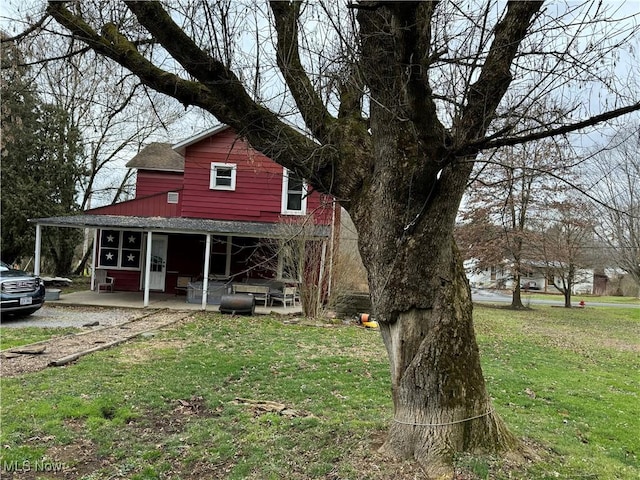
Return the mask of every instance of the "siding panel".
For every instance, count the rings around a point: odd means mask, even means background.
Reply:
[[[233,130],[228,129],[188,147],[186,151],[184,181],[185,187],[182,203],[182,216],[186,217],[231,220],[261,221],[273,223],[282,221],[281,206],[283,168],[265,156],[249,147],[247,143],[237,138]],[[213,162],[237,164],[236,183],[235,191],[213,190],[209,189],[211,164]],[[307,213],[313,213],[315,223],[328,224],[331,220],[331,205],[324,203],[327,197],[311,191],[307,199]],[[296,218],[296,216],[285,216],[285,218]]]
[[[183,173],[174,172],[159,172],[143,170],[138,170],[136,181],[136,198],[144,197],[163,192],[179,190],[183,188]]]

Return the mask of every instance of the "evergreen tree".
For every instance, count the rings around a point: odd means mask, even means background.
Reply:
[[[2,43],[2,68],[0,78],[2,144],[1,183],[1,221],[2,227],[0,253],[5,262],[15,263],[31,257],[35,243],[35,228],[27,219],[68,214],[77,211],[76,187],[81,171],[79,160],[83,154],[78,130],[71,125],[67,115],[61,108],[46,103],[39,95],[29,68],[23,66],[23,56],[15,45]],[[48,228],[44,245],[52,263],[50,267],[56,275],[66,274],[70,271],[75,248],[80,241],[80,232]]]

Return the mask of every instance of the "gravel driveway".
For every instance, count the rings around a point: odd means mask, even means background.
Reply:
[[[81,327],[86,324],[90,323],[99,322],[99,326],[111,326],[120,324],[144,314],[144,312],[138,309],[129,309],[105,308],[86,306],[79,307],[69,306],[48,306],[45,304],[42,308],[30,316],[22,318],[3,317],[0,324],[0,328],[47,327]]]

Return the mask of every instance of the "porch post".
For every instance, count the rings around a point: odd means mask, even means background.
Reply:
[[[322,244],[320,264],[318,278],[318,286],[317,301],[317,305],[320,306],[322,301],[322,296],[324,284],[323,277],[324,277],[325,263],[326,257],[327,243],[323,240]]]
[[[334,200],[332,203],[332,216],[330,232],[329,253],[328,277],[327,290],[327,297],[330,298],[331,296],[332,284],[333,270],[333,266],[335,259],[334,255],[335,253],[335,238],[336,230],[335,226],[336,218],[336,208],[337,202]]]
[[[91,275],[91,289],[93,292],[96,288],[95,279],[95,271],[98,266],[98,255],[97,257],[98,249],[98,228],[94,229],[93,250],[92,262]]]
[[[147,236],[146,255],[145,270],[144,293],[144,301],[143,306],[148,308],[149,304],[150,281],[151,265],[152,235],[152,231],[149,231]]]
[[[211,242],[211,234],[207,232],[206,236],[205,251],[204,265],[203,276],[202,289],[203,287],[202,296],[202,310],[206,310],[207,303],[208,283],[208,278],[210,258]]]
[[[225,274],[226,277],[230,277],[231,266],[232,246],[233,238],[230,234],[228,237],[227,235],[226,253]]]
[[[41,249],[41,224],[36,224],[35,248],[34,271],[34,275],[39,276],[40,274]]]

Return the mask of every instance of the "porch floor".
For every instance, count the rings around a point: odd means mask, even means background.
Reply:
[[[65,305],[111,307],[124,308],[144,308],[144,292],[98,292],[89,290],[61,294],[59,300],[47,300],[47,305]],[[149,299],[149,309],[193,310],[195,311],[202,310],[202,304],[187,303],[185,296],[177,296],[172,294],[151,292]],[[300,305],[289,307],[256,305],[255,314],[267,314],[294,315],[303,313]],[[205,311],[218,312],[220,306],[207,304]]]

